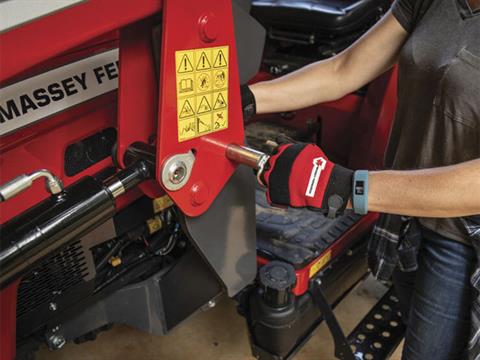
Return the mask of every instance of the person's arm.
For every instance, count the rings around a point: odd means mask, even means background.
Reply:
[[[372,211],[420,217],[448,218],[480,214],[480,158],[455,165],[421,170],[395,171],[368,171],[368,211]],[[354,181],[356,193],[359,179],[355,181],[354,172],[330,161],[317,145],[297,143],[281,145],[268,161],[263,179],[267,187],[267,199],[271,204],[313,208],[328,213],[332,216],[340,214],[346,207],[350,208]],[[363,204],[364,197],[360,197],[357,209],[360,214],[366,210]]]
[[[374,79],[391,67],[397,60],[398,54],[406,39],[408,34],[389,11],[376,25],[346,50],[331,58],[313,63],[292,73],[274,80],[256,83],[250,86],[255,99],[257,113],[267,113],[296,110],[322,102],[339,99],[347,94],[360,88]]]
[[[400,171],[387,171],[369,172],[368,209],[372,211],[422,217],[456,217],[480,214],[480,159],[470,161],[452,166],[422,170]]]

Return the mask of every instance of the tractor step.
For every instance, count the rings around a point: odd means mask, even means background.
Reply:
[[[398,300],[392,287],[377,303],[349,335],[347,339],[356,359],[361,360],[381,360],[388,359],[401,341],[404,335],[406,328],[401,318],[401,314],[399,308]]]

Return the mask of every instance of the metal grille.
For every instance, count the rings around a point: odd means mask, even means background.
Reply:
[[[65,293],[74,286],[84,281],[83,279],[89,274],[86,258],[80,241],[77,241],[55,256],[42,263],[23,278],[19,286],[17,308],[17,318],[36,309],[40,305],[52,301],[60,295]]]

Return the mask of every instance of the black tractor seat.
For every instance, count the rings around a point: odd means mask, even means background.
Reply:
[[[263,190],[257,188],[256,195],[257,237],[257,250],[259,255],[271,260],[281,260],[290,263],[297,269],[301,269],[317,257],[345,233],[350,228],[363,217],[348,211],[342,216],[332,220],[327,218],[321,213],[306,209],[297,209],[291,208],[285,209],[269,206]]]
[[[288,30],[298,30],[333,35],[341,35],[359,30],[370,24],[376,20],[390,7],[390,0],[253,0],[252,5],[252,15],[266,27]]]
[[[293,71],[314,61],[328,58],[344,50],[375,24],[390,7],[390,0],[253,0],[251,13],[267,30],[268,35],[264,53],[263,65],[266,70],[276,75],[281,75]]]

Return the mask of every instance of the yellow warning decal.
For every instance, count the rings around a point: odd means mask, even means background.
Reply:
[[[229,46],[195,49],[176,51],[175,56],[177,108],[178,141],[182,142],[217,131],[228,129],[228,110]]]
[[[316,261],[311,267],[309,273],[309,278],[311,278],[319,271],[330,261],[331,257],[331,250],[330,250],[327,252]]]
[[[177,73],[185,73],[194,71],[192,64],[193,54],[192,52],[188,53],[184,53],[177,65]]]

